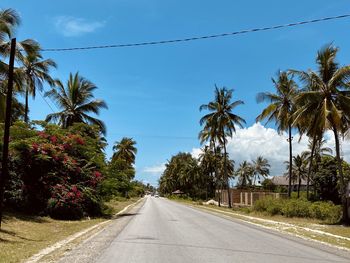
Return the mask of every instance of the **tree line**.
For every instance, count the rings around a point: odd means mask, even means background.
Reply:
[[[307,198],[310,199],[310,183],[317,184],[316,175],[320,164],[328,161],[322,156],[326,153],[331,154],[331,150],[322,148],[325,131],[332,131],[335,142],[335,162],[333,166],[333,174],[336,174],[336,191],[340,198],[343,208],[342,219],[343,223],[349,223],[347,211],[348,207],[346,194],[349,176],[343,172],[346,164],[341,155],[341,139],[349,133],[350,115],[350,65],[341,66],[337,61],[338,48],[332,45],[327,45],[319,50],[316,56],[316,70],[295,70],[279,71],[272,81],[275,92],[262,92],[257,95],[256,99],[258,103],[269,103],[256,118],[256,122],[266,120],[266,123],[273,122],[280,134],[287,133],[289,148],[289,158],[287,165],[289,182],[288,189],[288,196],[291,197],[292,181],[297,180],[299,185],[302,178],[306,177],[307,185]],[[227,152],[228,139],[236,132],[236,127],[244,128],[245,120],[234,113],[235,108],[245,103],[240,100],[233,100],[233,90],[215,87],[215,93],[214,100],[202,105],[199,109],[209,112],[200,119],[200,124],[203,128],[199,135],[200,142],[205,145],[202,154],[209,153],[216,157],[211,159],[211,165],[199,162],[200,166],[209,167],[211,177],[215,185],[215,189],[226,189],[230,193],[230,179],[235,173],[231,171],[234,164]],[[310,143],[310,150],[300,155],[293,156],[292,142],[293,138],[293,131],[298,131],[300,136],[308,136]],[[252,165],[247,162],[242,162],[236,173],[240,175],[239,180],[242,185],[251,184]],[[168,177],[167,168],[160,180],[161,190]],[[228,206],[232,207],[231,197],[229,193]],[[201,172],[204,178],[208,178],[208,173]],[[269,168],[266,164],[265,169]]]

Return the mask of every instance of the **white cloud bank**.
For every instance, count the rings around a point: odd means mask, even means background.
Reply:
[[[87,19],[73,17],[69,16],[59,16],[54,19],[54,23],[57,30],[63,35],[67,37],[73,37],[80,36],[84,34],[91,33],[104,26],[106,22],[90,21],[85,20]]]
[[[227,149],[230,157],[236,161],[236,169],[243,160],[251,161],[255,159],[260,155],[268,159],[271,166],[270,173],[273,176],[282,175],[285,171],[285,166],[284,161],[288,161],[289,157],[289,149],[287,139],[288,137],[286,133],[279,135],[275,129],[265,127],[258,122],[250,127],[236,130],[238,131],[228,141]],[[299,154],[303,151],[307,150],[308,139],[305,135],[299,143],[299,134],[295,134],[293,141],[293,155]],[[350,141],[342,141],[342,151],[345,160],[350,161]],[[327,132],[326,135],[327,141],[325,146],[330,147],[333,151],[334,147],[334,141],[332,132]],[[198,157],[201,149],[195,148],[191,152],[194,157]]]
[[[144,173],[158,176],[158,177],[164,172],[165,168],[165,163],[162,164],[153,166],[146,167],[141,171]]]
[[[250,161],[254,160],[260,155],[268,159],[271,166],[270,173],[271,176],[282,176],[286,169],[284,162],[289,160],[289,148],[287,140],[288,137],[286,133],[279,135],[275,129],[265,127],[259,123],[256,123],[249,127],[237,130],[233,137],[228,139],[228,143],[227,148],[230,158],[234,159],[236,163],[236,169],[242,161]],[[308,149],[308,139],[305,135],[299,143],[299,135],[295,133],[293,141],[293,155],[298,154]],[[158,179],[165,169],[165,163],[146,167],[142,169],[142,173],[152,175],[152,182],[156,178]],[[342,141],[342,154],[345,160],[349,162],[350,160],[350,140]],[[331,148],[334,152],[334,140],[332,132],[327,132],[325,136],[327,140],[325,146]],[[201,152],[201,148],[193,148],[191,152],[193,157],[197,158]]]

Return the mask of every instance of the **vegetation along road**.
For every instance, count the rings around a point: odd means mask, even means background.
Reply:
[[[135,209],[127,214],[124,218],[129,220],[125,227],[121,230],[111,239],[111,232],[105,234],[110,240],[96,258],[87,260],[103,263],[110,262],[267,262],[271,263],[276,262],[349,262],[349,258],[345,258],[335,250],[324,248],[312,243],[308,244],[304,241],[290,237],[286,237],[238,222],[215,216],[163,198],[147,197],[139,210]],[[102,237],[96,236],[94,240],[100,240],[96,245],[100,246]],[[89,251],[94,250],[90,243]],[[71,254],[75,254],[74,249]]]

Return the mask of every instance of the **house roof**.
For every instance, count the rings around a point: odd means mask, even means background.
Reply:
[[[185,193],[179,190],[175,190],[177,191],[172,192],[172,194],[183,194]]]
[[[273,177],[272,177],[271,181],[276,185],[284,186],[288,186],[289,184],[289,180],[288,176],[275,176]],[[301,185],[304,186],[308,185],[307,184],[307,181],[304,179],[301,180]],[[292,180],[292,185],[298,185],[298,181],[294,181],[294,183]]]

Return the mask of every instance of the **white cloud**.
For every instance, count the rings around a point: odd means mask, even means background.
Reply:
[[[144,173],[155,175],[159,176],[160,175],[164,172],[165,168],[165,163],[162,164],[153,166],[146,167],[141,171]]]
[[[57,30],[62,34],[67,37],[71,37],[80,36],[84,34],[91,33],[104,26],[106,22],[92,21],[87,21],[86,19],[73,17],[69,16],[59,16],[54,19],[54,23]]]
[[[275,129],[266,128],[258,122],[250,127],[242,129],[237,129],[237,133],[233,135],[233,137],[228,139],[227,149],[231,159],[232,158],[236,161],[236,169],[243,160],[251,161],[260,155],[268,159],[271,166],[270,173],[273,176],[282,175],[285,171],[285,166],[284,161],[289,160],[289,149],[287,139],[288,137],[286,133],[279,135]],[[299,135],[295,133],[293,141],[293,155],[299,154],[303,151],[307,150],[308,139],[305,135],[299,143]],[[350,161],[350,141],[342,141],[342,151],[345,160]],[[325,136],[327,141],[325,146],[330,147],[333,151],[334,147],[334,141],[332,132],[327,132]],[[197,157],[201,150],[195,147],[192,151],[192,156]]]

